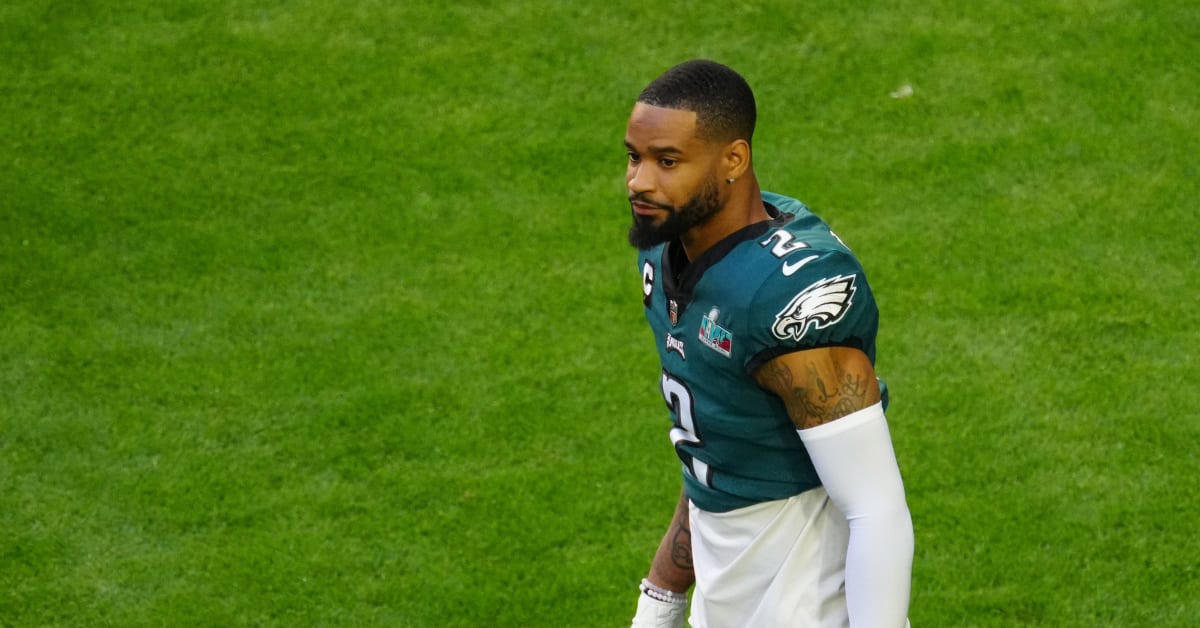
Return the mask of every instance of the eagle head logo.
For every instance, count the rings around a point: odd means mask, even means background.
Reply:
[[[839,322],[850,308],[855,290],[855,275],[839,276],[821,280],[807,287],[793,298],[776,316],[776,321],[772,328],[773,334],[780,339],[800,341],[811,328],[821,329]]]

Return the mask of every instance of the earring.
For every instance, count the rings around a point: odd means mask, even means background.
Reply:
[[[735,178],[734,178],[731,177],[726,179],[727,183],[731,184],[735,182]]]

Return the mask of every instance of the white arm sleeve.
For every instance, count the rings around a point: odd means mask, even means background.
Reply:
[[[877,404],[828,423],[798,432],[831,499],[847,518],[851,530],[846,560],[846,596],[851,627],[904,628],[907,620],[914,544],[911,517],[906,502],[903,485],[882,406]]]

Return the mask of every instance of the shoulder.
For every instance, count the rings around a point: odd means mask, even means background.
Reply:
[[[805,204],[792,198],[764,191],[764,200],[786,214],[773,222],[771,227],[760,240],[765,255],[773,259],[777,272],[766,273],[760,292],[765,290],[768,295],[775,287],[786,292],[800,284],[807,285],[812,282],[838,275],[860,275],[864,272],[856,256],[822,219],[810,211]]]
[[[843,247],[835,248],[805,247],[778,258],[776,271],[762,275],[762,280],[757,287],[752,302],[755,310],[824,309],[836,314],[855,303],[855,296],[864,291],[869,292],[864,271],[857,258]]]
[[[761,274],[750,304],[750,311],[755,312],[756,328],[764,344],[779,344],[796,347],[847,344],[854,346],[865,343],[850,338],[871,336],[877,322],[878,310],[862,265],[857,257],[827,225],[800,203],[786,204],[787,197],[771,196],[782,203],[776,206],[785,211],[796,211],[793,218],[778,223],[760,239],[772,260],[773,270]]]
[[[707,271],[711,278],[728,290],[743,296],[739,300],[748,306],[763,305],[763,301],[774,302],[781,294],[795,295],[798,289],[823,279],[844,275],[862,275],[862,268],[855,256],[821,218],[812,213],[804,203],[789,197],[763,191],[763,200],[781,213],[754,237],[744,240],[717,266]]]
[[[816,214],[804,203],[793,198],[774,193],[763,191],[763,200],[783,214],[772,223],[772,232],[785,232],[814,248],[839,248],[849,250],[823,219]]]
[[[764,190],[761,193],[764,202],[777,208],[783,212],[794,215],[805,214],[811,214],[811,211],[806,204],[801,201],[791,197]]]

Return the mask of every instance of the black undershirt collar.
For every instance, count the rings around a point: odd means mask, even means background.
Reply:
[[[746,241],[760,237],[770,229],[787,222],[793,216],[784,213],[771,204],[764,202],[764,207],[771,218],[742,228],[719,241],[695,260],[689,261],[679,240],[668,242],[663,248],[661,263],[664,279],[664,288],[669,304],[677,313],[676,321],[682,317],[682,313],[692,299],[694,289],[706,270],[719,262],[738,245]]]

